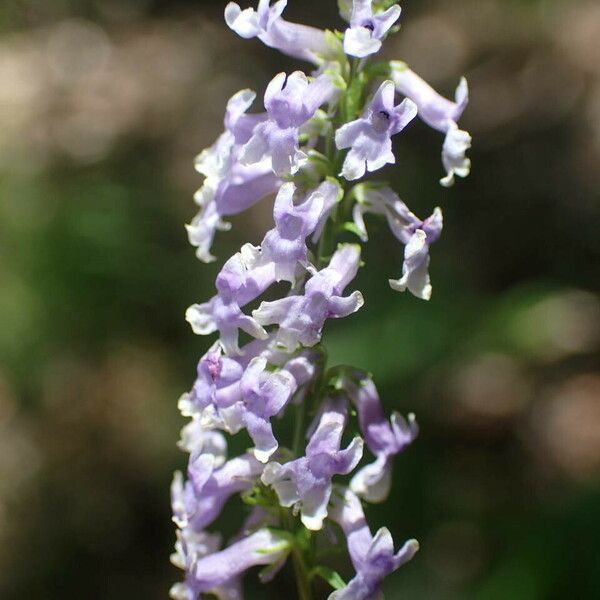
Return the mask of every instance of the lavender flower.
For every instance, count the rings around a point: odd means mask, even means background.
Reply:
[[[242,378],[241,384],[244,406],[244,423],[250,436],[255,443],[254,454],[261,463],[266,463],[278,447],[278,443],[273,433],[270,418],[279,414],[289,401],[296,387],[296,382],[293,376],[284,370],[272,373],[266,373],[267,359],[257,357],[250,362]]]
[[[366,108],[361,118],[344,125],[336,131],[335,140],[338,149],[345,149],[350,148],[343,165],[341,175],[349,180],[355,180],[361,178],[366,171],[373,172],[388,164],[395,164],[395,157],[392,151],[391,136],[400,132],[417,115],[417,106],[409,99],[405,99],[399,106],[394,106],[394,85],[392,81],[384,81],[375,94],[371,102]]]
[[[188,424],[184,426],[181,432],[181,438],[177,445],[182,450],[192,454],[211,454],[215,459],[215,465],[220,466],[225,460],[227,452],[227,444],[226,439],[222,433],[209,429],[204,426],[199,418],[193,418]]]
[[[183,428],[178,446],[189,454],[187,478],[177,472],[171,488],[173,520],[178,529],[172,562],[185,571],[184,579],[170,590],[174,600],[197,600],[207,592],[223,600],[241,600],[243,574],[253,566],[265,566],[260,579],[270,580],[291,555],[302,599],[311,599],[310,575],[330,572],[312,550],[311,535],[324,542],[328,524],[337,523],[342,529],[356,576],[343,588],[335,573],[327,579],[336,588],[329,600],[374,600],[381,597],[381,581],[414,555],[419,545],[411,539],[396,553],[390,533],[385,527],[372,536],[359,499],[381,503],[390,491],[393,459],[416,438],[418,430],[413,414],[406,420],[394,411],[388,421],[371,377],[359,368],[329,366],[322,340],[326,319],[350,316],[364,304],[360,291],[343,294],[360,269],[361,246],[338,241],[340,232],[353,231],[362,243],[368,242],[366,215],[385,218],[395,238],[405,247],[401,278],[388,280],[393,289],[430,299],[429,248],[440,237],[443,221],[439,207],[424,221],[412,213],[396,193],[379,181],[347,184],[395,162],[391,139],[417,115],[446,136],[441,157],[447,173],[443,185],[467,174],[470,165],[465,155],[471,138],[456,125],[467,103],[467,83],[462,79],[453,102],[445,99],[399,61],[367,70],[368,58],[378,51],[400,16],[400,6],[373,0],[340,0],[341,15],[350,23],[343,36],[283,20],[284,1],[259,0],[257,10],[230,2],[224,11],[227,24],[243,38],[256,38],[290,56],[311,62],[318,69],[309,76],[300,71],[275,75],[264,95],[265,112],[250,113],[256,93],[245,89],[231,96],[224,115],[224,133],[196,158],[196,169],[205,179],[195,198],[200,210],[186,229],[200,261],[215,260],[211,249],[216,231],[230,228],[226,216],[239,214],[264,198],[275,195],[272,226],[257,245],[246,243],[224,263],[216,278],[213,298],[189,307],[185,315],[197,335],[218,334],[218,338],[199,361],[192,389],[178,400],[181,413],[190,420]],[[221,536],[210,532],[227,501],[239,494],[251,510],[238,534],[223,547]],[[228,457],[226,434],[244,436],[251,447],[240,456]],[[357,411],[359,436],[347,413],[349,404]],[[365,443],[374,458],[358,469]],[[350,489],[336,485],[336,477],[350,475]],[[305,431],[307,404],[316,416]],[[353,439],[346,446],[341,439],[347,427]],[[292,441],[277,433],[293,427]],[[390,72],[390,80],[381,80],[382,72]],[[396,92],[406,97],[397,105]],[[244,333],[252,339],[241,344]]]
[[[186,227],[190,243],[197,248],[196,256],[204,262],[213,262],[215,258],[210,251],[215,233],[219,230],[228,230],[231,226],[221,218],[242,212],[263,198],[275,192],[282,183],[273,172],[270,159],[266,158],[252,165],[247,166],[240,163],[238,157],[242,147],[251,137],[255,127],[267,118],[266,114],[249,115],[245,113],[253,102],[256,95],[252,90],[242,90],[231,97],[227,105],[224,121],[226,130],[211,147],[200,153],[195,162],[196,170],[205,176],[204,184],[196,194],[195,199],[201,210]]]
[[[385,216],[392,232],[397,239],[406,246],[403,267],[403,276],[397,280],[390,279],[389,283],[393,290],[403,291],[407,289],[418,298],[430,300],[432,292],[432,288],[428,272],[429,262],[429,246],[438,240],[441,234],[443,223],[441,208],[436,208],[431,216],[423,221],[416,217],[390,188],[356,187],[355,192],[358,201],[353,210],[354,225],[357,232],[365,242],[368,238],[364,217],[364,213],[371,213]]]
[[[213,553],[197,559],[191,566],[190,573],[195,593],[206,592],[216,593],[221,589],[231,588],[232,584],[238,586],[237,578],[250,568],[259,565],[266,565],[270,567],[266,577],[284,563],[291,549],[289,540],[284,536],[269,529],[262,529],[234,543],[222,551]]]
[[[373,600],[380,597],[380,585],[384,578],[412,558],[419,548],[418,542],[413,539],[406,542],[399,551],[395,554],[392,536],[387,528],[381,528],[373,537],[366,521],[359,499],[350,490],[337,487],[331,497],[330,517],[339,524],[346,536],[349,554],[357,574],[345,588],[334,592],[329,596],[329,600]]]
[[[282,465],[277,462],[269,462],[262,475],[262,481],[268,485],[272,485],[277,494],[280,504],[285,507],[293,506],[300,511],[302,523],[310,530],[320,530],[327,515],[327,507],[332,491],[332,477],[337,474],[346,474],[353,470],[362,457],[363,440],[356,436],[345,450],[340,450],[341,439],[347,417],[347,411],[344,400],[340,398],[336,400],[330,399],[325,403],[316,428],[307,446],[305,456]]]
[[[399,18],[401,13],[401,6],[393,5],[383,13],[373,14],[373,0],[354,0],[350,20],[350,27],[346,31],[344,37],[344,50],[347,55],[363,58],[379,51],[382,45],[382,41],[390,29]]]
[[[180,473],[174,478],[171,491],[174,520],[179,527],[186,527],[190,524],[197,531],[201,531],[217,518],[226,502],[232,495],[251,488],[262,472],[263,466],[252,455],[248,454],[229,460],[219,468],[215,468],[215,457],[208,454],[191,455],[188,471],[189,480],[184,483]]]
[[[271,158],[274,172],[280,177],[294,175],[306,159],[306,154],[299,149],[299,130],[314,114],[321,105],[333,99],[337,90],[330,76],[322,74],[310,83],[303,72],[297,71],[288,76],[284,73],[278,74],[269,84],[265,93],[264,102],[269,118],[255,127],[252,136],[242,149],[240,159],[243,164],[257,163],[266,156]]]
[[[267,333],[255,319],[244,314],[238,304],[234,296],[229,294],[220,294],[213,297],[209,302],[189,307],[186,312],[186,319],[190,324],[194,332],[200,335],[207,335],[217,331],[220,331],[220,341],[225,351],[229,354],[239,354],[238,333],[240,329],[252,336],[259,339],[266,339]]]
[[[327,35],[324,31],[311,27],[286,21],[281,16],[287,4],[287,0],[278,0],[272,7],[269,0],[259,0],[257,12],[251,8],[242,10],[237,3],[231,2],[225,8],[225,20],[228,26],[242,37],[248,39],[257,37],[266,45],[294,58],[308,61],[318,65],[329,59],[335,58],[337,51],[335,37]]]
[[[461,79],[455,93],[455,101],[451,102],[440,95],[427,83],[400,61],[392,61],[391,66],[391,76],[398,92],[413,100],[417,104],[419,117],[433,128],[446,134],[442,152],[442,161],[448,175],[440,180],[443,186],[449,187],[453,184],[455,175],[465,177],[469,174],[471,164],[469,159],[465,157],[465,152],[471,147],[471,136],[465,131],[460,130],[457,124],[468,103],[468,86],[465,78]]]
[[[275,228],[267,233],[259,249],[247,244],[224,265],[216,280],[218,294],[207,303],[192,305],[185,314],[195,333],[205,335],[219,331],[221,343],[228,354],[239,353],[238,342],[238,333],[240,329],[259,339],[265,339],[267,334],[256,319],[243,314],[241,308],[264,292],[272,283],[284,279],[294,284],[298,267],[309,267],[305,240],[316,228],[322,216],[326,201],[320,189],[315,190],[301,205],[294,205],[292,199],[295,187],[291,182],[282,186],[276,200],[274,210]],[[323,186],[323,190],[331,197],[338,192],[331,186]]]
[[[241,399],[240,383],[245,366],[243,361],[222,355],[222,347],[217,341],[199,361],[197,369],[197,378],[190,393],[182,396],[179,402],[179,408],[184,416],[192,417],[200,422],[203,428],[215,426],[214,422],[209,424],[210,417],[205,413],[209,409],[226,408],[233,405]],[[224,427],[221,421],[222,428],[232,433],[237,432],[231,427]]]
[[[430,300],[432,293],[432,286],[430,281],[429,270],[430,259],[429,254],[429,247],[426,233],[422,230],[417,230],[413,235],[406,246],[405,251],[405,256],[402,271],[402,276],[398,279],[390,279],[389,283],[393,290],[402,292],[408,289],[411,293],[417,297],[426,300]]]
[[[265,325],[277,324],[276,343],[291,353],[300,345],[310,347],[320,342],[322,329],[327,318],[341,318],[356,312],[364,303],[362,295],[358,290],[345,297],[341,295],[348,284],[355,276],[359,267],[360,247],[353,245],[341,245],[331,259],[329,266],[316,273],[306,282],[304,295],[293,295],[271,302],[263,302],[253,313],[253,317],[258,324]]]
[[[193,417],[193,422],[182,431],[182,437],[189,433],[188,428],[193,426],[198,438],[187,442],[185,449],[200,450],[222,457],[223,453],[220,433],[211,430],[215,428],[234,434],[246,427],[252,438],[264,439],[265,432],[270,430],[268,419],[278,414],[288,401],[315,377],[317,370],[314,353],[304,351],[295,355],[290,355],[272,347],[272,340],[252,342],[245,346],[241,355],[232,357],[222,355],[222,348],[217,342],[200,361],[198,367],[198,377],[190,393],[184,395],[180,401],[180,408],[183,415]],[[254,448],[255,455],[265,461],[264,453],[268,448]],[[271,435],[273,446],[270,453],[276,449],[277,443]]]
[[[194,600],[198,597],[199,591],[191,573],[193,567],[198,560],[205,556],[211,555],[219,550],[221,543],[221,537],[217,534],[210,534],[203,531],[197,532],[189,528],[177,530],[177,541],[175,545],[175,551],[170,557],[172,564],[186,572],[186,581],[172,586],[170,590],[170,597],[174,600]],[[238,582],[228,582],[228,584],[212,590],[218,598],[234,600],[242,597]]]
[[[418,433],[418,428],[413,414],[410,414],[407,421],[397,412],[393,413],[390,422],[385,417],[375,385],[368,374],[356,370],[345,383],[345,388],[357,411],[360,427],[368,448],[376,457],[376,461],[360,469],[354,476],[351,482],[351,489],[357,494],[370,502],[383,502],[388,496],[391,484],[392,459],[414,441]]]
[[[309,269],[308,250],[305,239],[313,233],[321,220],[324,212],[337,197],[339,189],[326,182],[309,194],[301,204],[294,205],[293,198],[295,187],[291,184],[285,184],[281,189],[274,207],[275,228],[268,232],[261,244],[260,255],[257,264],[268,264],[272,265],[276,282],[284,280],[294,284],[298,278],[298,267]]]

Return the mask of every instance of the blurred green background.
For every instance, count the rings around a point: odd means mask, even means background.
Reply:
[[[186,457],[174,447],[182,423],[175,401],[193,382],[196,361],[209,342],[192,334],[182,316],[187,305],[210,297],[218,265],[202,266],[195,258],[182,225],[194,216],[193,193],[202,181],[192,168],[193,157],[219,135],[225,99],[244,86],[262,91],[274,72],[303,67],[227,30],[222,21],[223,2],[154,0],[4,0],[0,6],[0,593],[1,599],[163,599],[180,573],[167,561],[174,540],[168,490],[173,470],[184,466]],[[333,359],[372,370],[388,409],[416,412],[422,431],[419,441],[397,460],[392,498],[368,512],[374,526],[388,523],[397,542],[417,536],[423,547],[413,562],[387,580],[388,599],[600,599],[600,4],[593,0],[405,0],[402,31],[387,43],[386,54],[406,61],[443,93],[451,95],[460,75],[467,75],[473,99],[461,123],[474,135],[472,175],[448,192],[439,186],[441,136],[417,122],[398,138],[399,166],[388,173],[400,195],[422,217],[436,205],[444,207],[445,231],[432,253],[433,299],[428,303],[390,291],[386,279],[399,273],[402,251],[383,223],[375,225],[357,284],[367,304],[355,317],[327,325],[325,338]],[[222,260],[246,241],[258,241],[269,223],[269,202],[234,220],[233,233],[219,235],[215,249]],[[333,0],[290,0],[288,19],[342,28]],[[269,588],[256,588],[248,576],[249,598],[294,597],[289,578]],[[238,520],[236,504],[227,515]]]

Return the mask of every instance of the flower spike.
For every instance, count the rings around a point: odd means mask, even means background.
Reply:
[[[244,574],[255,566],[263,566],[259,579],[267,583],[290,557],[298,575],[299,596],[307,597],[311,577],[318,573],[335,588],[329,600],[381,600],[383,581],[418,551],[417,540],[409,540],[396,551],[390,531],[384,527],[372,534],[361,502],[383,502],[391,490],[394,459],[416,440],[418,429],[414,415],[386,414],[371,376],[358,368],[329,365],[323,335],[326,321],[354,315],[364,303],[361,291],[346,292],[361,267],[361,246],[369,241],[372,218],[383,218],[403,249],[402,274],[389,280],[390,288],[427,300],[431,297],[430,248],[440,237],[444,220],[438,207],[422,220],[383,181],[358,181],[396,162],[391,140],[417,116],[444,135],[442,158],[444,187],[469,173],[470,135],[457,125],[468,102],[467,80],[461,79],[453,102],[443,97],[400,61],[367,65],[388,35],[396,31],[402,9],[392,0],[338,0],[341,16],[349,23],[342,34],[284,20],[287,0],[259,0],[255,7],[244,8],[232,1],[225,8],[225,23],[243,39],[255,38],[290,57],[312,63],[315,70],[276,74],[265,88],[264,110],[252,111],[257,93],[243,88],[227,101],[221,136],[197,156],[195,167],[205,180],[194,197],[199,210],[185,229],[200,261],[216,261],[212,246],[217,232],[231,229],[228,217],[272,200],[272,221],[259,243],[248,240],[224,263],[216,276],[212,297],[187,308],[186,318],[195,334],[218,336],[199,361],[192,389],[180,397],[178,407],[188,422],[182,429],[178,447],[188,454],[186,475],[176,472],[171,488],[172,513],[177,532],[172,562],[186,573],[169,591],[173,600],[198,600],[208,593],[222,600],[242,600]],[[346,545],[356,575],[347,583],[315,554],[314,547],[336,543]],[[246,510],[239,533],[227,541],[211,531],[226,504],[239,494]],[[355,233],[360,243],[350,244],[342,237]],[[232,457],[228,448],[246,448]],[[365,445],[371,457],[361,464]],[[238,443],[229,444],[229,436],[237,436]]]

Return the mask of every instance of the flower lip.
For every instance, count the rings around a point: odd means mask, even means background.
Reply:
[[[391,128],[392,124],[392,116],[389,111],[383,109],[373,113],[372,118],[372,125],[376,132],[381,133],[385,133]]]
[[[372,33],[373,33],[375,29],[375,25],[372,20],[368,20],[363,23],[360,25],[364,28],[368,30]]]

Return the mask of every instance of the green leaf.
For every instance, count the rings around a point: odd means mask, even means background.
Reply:
[[[317,576],[321,578],[327,582],[332,588],[336,590],[344,588],[346,585],[345,581],[342,578],[337,572],[330,568],[323,566],[317,566],[311,570],[310,575],[311,580]]]

